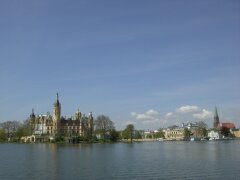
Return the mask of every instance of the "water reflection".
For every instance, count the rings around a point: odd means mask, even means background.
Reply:
[[[206,179],[239,178],[239,166],[240,160],[239,156],[240,150],[240,145],[239,141],[219,142],[152,142],[128,144],[119,143],[115,144],[88,144],[74,145],[52,144],[0,144],[0,179],[91,179],[160,179],[158,178],[170,179],[174,178],[181,179]]]

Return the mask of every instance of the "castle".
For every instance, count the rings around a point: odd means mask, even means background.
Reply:
[[[34,135],[44,135],[49,137],[50,138],[54,138],[57,136],[92,136],[93,132],[93,117],[91,112],[87,115],[89,116],[82,115],[79,109],[76,111],[75,115],[70,118],[67,119],[63,117],[61,117],[61,102],[60,104],[58,93],[57,94],[56,101],[54,102],[53,107],[53,113],[52,117],[48,112],[47,115],[35,115],[33,109],[29,119],[29,120],[31,128],[31,134]]]

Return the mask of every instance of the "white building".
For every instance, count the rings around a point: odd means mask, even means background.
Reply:
[[[209,140],[216,140],[220,138],[219,133],[215,131],[211,130],[208,134]]]

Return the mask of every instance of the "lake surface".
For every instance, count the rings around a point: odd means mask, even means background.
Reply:
[[[230,179],[240,179],[240,141],[236,140],[234,141],[218,141],[196,142],[146,142],[129,144],[125,143],[107,144],[92,144],[70,145],[48,144],[0,144],[0,180],[11,179],[78,179]]]

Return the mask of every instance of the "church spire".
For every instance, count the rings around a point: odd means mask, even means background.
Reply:
[[[217,108],[215,105],[214,117],[218,117],[218,113]]]
[[[213,126],[215,128],[217,128],[220,122],[219,123],[219,118],[217,108],[215,105],[214,117],[214,121]]]

